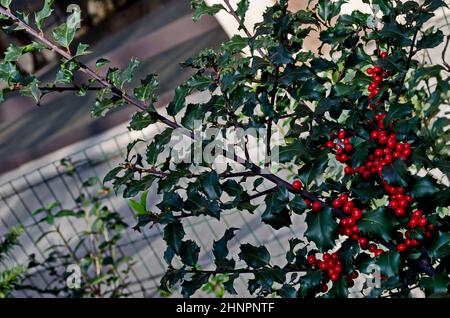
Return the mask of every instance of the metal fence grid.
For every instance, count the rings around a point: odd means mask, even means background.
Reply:
[[[11,180],[0,186],[0,234],[15,225],[22,224],[27,228],[21,239],[21,244],[12,256],[17,263],[26,264],[29,255],[34,254],[37,259],[43,260],[46,248],[56,239],[49,235],[37,244],[32,243],[43,233],[49,230],[46,223],[35,224],[37,219],[31,214],[37,209],[55,201],[62,202],[62,208],[76,208],[75,200],[78,195],[80,184],[87,179],[94,176],[102,180],[105,174],[120,163],[125,156],[127,143],[137,138],[127,132],[100,142],[68,156],[76,166],[75,175],[71,177],[67,175],[66,168],[60,164],[60,160],[56,160],[31,172]],[[240,228],[235,239],[229,243],[232,255],[237,255],[239,245],[246,242],[257,245],[264,245],[272,252],[272,262],[282,264],[288,245],[288,236],[301,237],[304,230],[302,219],[298,217],[293,218],[294,228],[275,231],[261,222],[259,209],[253,215],[245,212],[225,211],[219,221],[208,216],[183,220],[187,237],[196,241],[202,249],[199,263],[204,268],[213,268],[212,242],[222,236],[226,228],[233,227]],[[118,247],[120,254],[134,257],[135,264],[130,274],[129,293],[135,297],[159,297],[159,282],[167,267],[162,257],[166,247],[162,237],[162,226],[156,226],[150,229],[145,229],[140,233],[130,228],[136,223],[135,215],[125,199],[113,193],[104,198],[104,204],[120,214],[126,223],[130,225]],[[78,224],[76,220],[69,220],[62,221],[62,230],[70,236],[83,224]],[[46,287],[50,280],[44,273],[35,272],[30,280],[34,285]],[[246,278],[241,278],[235,282],[239,296],[250,296],[246,290]],[[39,297],[47,296],[34,292],[22,291],[16,296]],[[153,196],[150,190],[149,201],[153,207],[161,198]],[[146,140],[152,139],[145,132],[140,138]],[[173,295],[180,295],[176,291]]]

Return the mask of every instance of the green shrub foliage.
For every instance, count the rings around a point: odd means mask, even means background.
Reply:
[[[177,88],[166,110],[156,107],[158,86],[157,76],[149,75],[137,84],[133,74],[140,64],[134,58],[124,70],[115,68],[102,58],[91,68],[79,62],[79,57],[89,53],[88,46],[74,41],[79,18],[75,13],[66,22],[49,33],[41,31],[42,22],[49,14],[49,5],[35,15],[16,12],[8,7],[11,1],[1,1],[1,17],[6,32],[25,31],[36,40],[25,47],[9,46],[0,66],[0,80],[7,84],[2,91],[3,98],[15,90],[38,101],[45,95],[75,87],[78,95],[83,96],[92,89],[97,95],[91,114],[98,118],[113,109],[127,105],[137,107],[128,129],[140,130],[160,122],[168,127],[151,141],[139,140],[130,144],[123,163],[104,178],[127,198],[134,198],[152,188],[160,199],[150,212],[146,200],[132,199],[131,204],[138,218],[137,230],[157,223],[163,226],[167,249],[164,255],[168,268],[160,283],[163,290],[181,289],[182,296],[189,297],[216,278],[227,293],[234,294],[236,278],[245,275],[251,295],[291,297],[347,297],[355,281],[362,280],[364,287],[370,287],[370,296],[411,296],[411,291],[421,289],[427,296],[447,293],[449,282],[450,233],[448,176],[450,171],[448,118],[450,66],[445,59],[449,37],[428,22],[447,5],[443,0],[404,1],[388,0],[363,0],[374,9],[374,15],[356,11],[342,15],[341,8],[347,1],[320,0],[297,12],[290,12],[287,0],[279,0],[264,13],[263,20],[251,31],[244,26],[249,1],[241,0],[236,8],[227,0],[211,7],[202,0],[193,0],[194,20],[226,10],[238,21],[242,35],[236,35],[215,50],[206,49],[181,64],[194,74]],[[235,251],[229,251],[227,245],[239,230],[229,227],[212,246],[215,268],[202,269],[199,265],[200,246],[183,229],[187,218],[211,218],[221,220],[222,213],[233,210],[242,213],[261,213],[261,222],[277,230],[291,226],[293,214],[303,216],[307,230],[290,238],[284,264],[275,264],[267,247],[244,243]],[[265,128],[269,136],[265,139],[267,155],[278,146],[279,165],[268,167],[251,161],[248,149],[221,169],[204,159],[193,163],[175,162],[170,142],[176,131],[192,138],[196,121],[203,128]],[[54,50],[61,58],[60,69],[53,83],[42,83],[34,74],[23,74],[17,66],[18,59],[28,51]],[[427,50],[440,47],[443,59],[425,64]],[[305,48],[305,40],[311,36],[318,37],[320,44],[316,53]],[[81,71],[89,76],[88,82],[74,86],[74,75]],[[370,286],[365,278],[378,269],[379,284]],[[186,98],[199,91],[206,98],[200,102]],[[273,131],[281,133],[282,141],[277,145],[271,137]],[[136,145],[146,145],[146,152],[138,151]],[[210,143],[202,142],[199,147],[204,150]]]

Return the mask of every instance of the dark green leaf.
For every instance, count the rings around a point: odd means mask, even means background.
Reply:
[[[200,249],[197,244],[193,241],[191,240],[187,240],[189,241],[183,241],[180,246],[180,251],[179,253],[182,261],[185,265],[193,267],[197,264],[200,251]]]
[[[185,232],[182,223],[178,221],[168,224],[164,229],[164,233],[163,237],[169,247],[173,249],[177,254],[179,253],[182,240],[185,234]]]
[[[358,225],[360,232],[368,235],[374,238],[381,238],[388,241],[391,239],[392,232],[392,228],[393,224],[391,219],[387,216],[388,212],[383,206],[375,210],[365,212],[363,217],[358,223]]]
[[[249,244],[242,244],[240,248],[241,250],[238,256],[249,266],[256,269],[269,265],[270,259],[270,255],[268,251],[265,246],[256,247]]]
[[[334,246],[334,242],[337,237],[337,230],[338,226],[332,215],[332,210],[328,207],[323,207],[322,211],[316,212],[309,212],[306,218],[306,223],[308,227],[305,233],[305,236],[316,244],[317,248],[321,251],[326,251],[330,249]]]
[[[407,167],[402,159],[395,159],[395,160],[392,164],[384,166],[382,170],[382,175],[383,177],[389,184],[403,186],[401,187],[406,187],[408,184],[409,174],[407,170]]]

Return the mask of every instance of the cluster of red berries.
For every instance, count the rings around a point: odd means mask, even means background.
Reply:
[[[426,218],[422,217],[422,212],[419,210],[417,210],[412,213],[412,216],[409,222],[410,227],[420,226],[427,231],[425,231],[425,237],[430,238],[434,229],[434,224],[427,224],[428,222]],[[409,229],[404,235],[400,231],[398,234],[398,240],[401,242],[397,244],[397,252],[403,252],[409,247],[415,247],[421,244],[418,240],[411,238],[411,233]],[[411,221],[415,220],[412,222],[418,225],[411,226]]]
[[[333,133],[330,134],[330,140],[326,142],[325,147],[327,147],[331,149],[335,149],[336,153],[336,158],[339,162],[344,163],[348,161],[350,157],[351,152],[353,151],[353,147],[350,141],[350,137],[346,137],[346,131],[344,130],[340,130],[337,135],[337,136]]]
[[[357,240],[359,239],[359,230],[356,224],[357,221],[363,217],[363,211],[355,206],[355,203],[351,200],[349,198],[346,194],[341,194],[337,199],[333,200],[332,204],[333,208],[337,209],[341,209],[344,213],[349,215],[348,217],[341,219],[340,224],[339,230],[339,234],[348,236],[352,236],[352,239]]]
[[[389,195],[389,206],[394,212],[397,217],[402,217],[405,215],[405,211],[413,202],[413,198],[409,195],[405,195],[405,189],[402,187],[397,187],[390,185],[385,181],[383,183],[384,189]]]
[[[367,74],[371,76],[373,80],[368,86],[369,95],[369,99],[371,99],[377,95],[379,94],[380,85],[382,84],[384,78],[388,77],[392,75],[389,71],[383,70],[381,66],[375,66],[367,69]],[[387,57],[387,52],[381,52],[380,54],[380,58],[384,58]],[[375,108],[377,104],[370,103],[370,107],[373,109]]]
[[[406,142],[399,142],[395,134],[394,133],[390,133],[380,128],[371,132],[371,139],[375,141],[379,147],[374,150],[368,157],[362,166],[353,169],[349,166],[346,166],[345,173],[350,174],[359,173],[365,180],[369,180],[372,175],[381,175],[383,167],[392,163],[397,157],[403,160],[407,160],[411,154],[411,145]],[[375,115],[375,119],[378,123],[378,127],[383,127],[383,121],[386,115],[384,112],[379,114]]]
[[[343,268],[337,252],[333,253],[324,253],[321,260],[317,259],[317,257],[312,254],[307,257],[307,261],[310,266],[318,268],[322,270],[326,273],[322,279],[321,292],[325,292],[329,289],[327,284],[330,280],[333,282],[338,280],[343,273]],[[354,271],[348,275],[343,275],[349,287],[353,286],[354,281],[358,276],[358,272]]]

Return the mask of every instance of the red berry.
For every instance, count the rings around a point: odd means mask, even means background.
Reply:
[[[428,230],[432,231],[433,229],[434,231],[434,225],[433,224],[429,224],[428,226]]]
[[[377,139],[378,137],[378,131],[375,130],[371,132],[371,138],[373,139]]]
[[[339,279],[339,275],[335,273],[334,272],[331,276],[330,274],[330,280],[333,281],[337,281]]]
[[[368,75],[372,75],[374,73],[374,69],[372,68],[368,68],[366,72],[367,72]]]
[[[353,150],[353,146],[350,144],[345,144],[344,148],[346,152],[351,152]]]
[[[412,246],[413,244],[412,240],[408,238],[405,240],[405,241],[406,246]]]
[[[403,200],[398,201],[400,207],[402,208],[406,208],[408,205],[408,203],[406,199],[401,199]]]
[[[311,206],[312,204],[310,200],[306,199],[304,199],[304,201],[306,205]]]
[[[376,83],[381,83],[383,81],[383,77],[379,76],[376,76],[373,78]]]
[[[341,207],[343,203],[339,198],[337,199],[335,199],[332,203],[333,208],[337,209]]]
[[[392,149],[393,149],[395,148],[397,143],[396,142],[396,141],[391,139],[389,140],[388,141],[387,146]]]
[[[322,206],[320,202],[318,201],[316,201],[312,203],[312,210],[315,212],[317,212],[321,210],[322,208]]]
[[[393,159],[394,158],[390,155],[386,155],[384,159],[384,161],[387,165],[388,164],[392,163]]]
[[[395,214],[397,217],[401,217],[405,214],[405,210],[402,208],[399,208],[395,209]]]
[[[388,53],[384,51],[380,53],[380,58],[384,59],[385,58],[387,57]]]
[[[409,157],[411,154],[411,149],[406,148],[404,149],[403,149],[402,153],[405,157]]]
[[[344,229],[344,233],[346,236],[350,236],[353,232],[351,227],[347,227]]]
[[[357,279],[359,275],[357,271],[353,271],[350,275],[351,278],[353,279]]]
[[[333,268],[334,270],[334,272],[338,273],[338,274],[342,272],[342,265],[337,265]]]
[[[328,267],[327,266],[326,262],[325,262],[321,260],[319,261],[318,262],[318,267],[323,270],[324,270]]]
[[[368,171],[364,171],[362,177],[363,175],[363,179],[367,180],[370,179],[371,173]]]
[[[328,141],[328,143],[327,141],[325,145],[327,146],[325,147],[332,148],[334,147],[334,143],[332,141]]]
[[[380,144],[385,144],[389,141],[388,140],[387,136],[383,135],[380,136],[379,134],[378,142],[379,140]]]
[[[307,259],[307,260],[310,265],[314,265],[316,262],[316,257],[313,255],[309,255]]]
[[[417,226],[419,222],[418,219],[412,218],[411,220],[410,218],[409,225],[411,227],[415,227]]]
[[[406,245],[402,243],[401,243],[397,245],[397,251],[400,252],[404,252],[406,249]]]
[[[412,217],[418,219],[422,216],[422,211],[418,210],[416,210],[412,213]]]
[[[338,138],[340,139],[344,139],[346,134],[345,130],[340,130],[338,134]]]
[[[344,162],[348,161],[349,158],[347,154],[341,154],[340,159],[339,161]]]
[[[356,219],[352,217],[351,217],[346,220],[348,220],[347,225],[347,226],[352,227],[355,225],[356,221]]]
[[[351,213],[352,210],[354,205],[353,204],[351,201],[346,203],[345,202],[343,209],[344,212],[348,214]]]
[[[345,174],[351,174],[353,173],[353,169],[349,166],[346,166],[344,169]]]
[[[362,213],[360,209],[356,208],[355,207],[352,211],[352,217],[357,220],[361,219],[362,215]]]
[[[379,148],[377,149],[376,149],[374,153],[376,157],[382,157],[383,155],[383,150]]]
[[[421,227],[425,227],[426,226],[428,222],[427,218],[423,217],[419,219],[419,224]]]
[[[379,249],[377,249],[374,253],[375,257],[376,257],[380,256],[383,252],[383,250]]]
[[[323,283],[321,286],[321,291],[322,293],[326,293],[328,291],[328,287],[327,284]]]
[[[379,66],[375,66],[373,69],[373,73],[376,74],[378,74],[382,72],[382,68]]]
[[[295,180],[292,184],[292,186],[293,190],[297,191],[301,189],[302,188],[302,184],[301,181],[297,180]]]
[[[339,197],[339,198],[344,204],[347,203],[349,198],[348,197],[346,194],[341,194]]]
[[[376,249],[377,251],[377,246],[375,244],[371,244],[369,247],[369,250],[371,253],[375,253]]]
[[[430,231],[426,231],[425,234],[426,238],[431,238],[432,234]]]
[[[359,240],[359,244],[362,249],[365,249],[367,247],[368,243],[368,242],[367,238],[363,237],[362,236]]]
[[[391,209],[395,209],[394,210],[398,208],[398,202],[396,201],[391,201],[389,202],[389,206]]]

